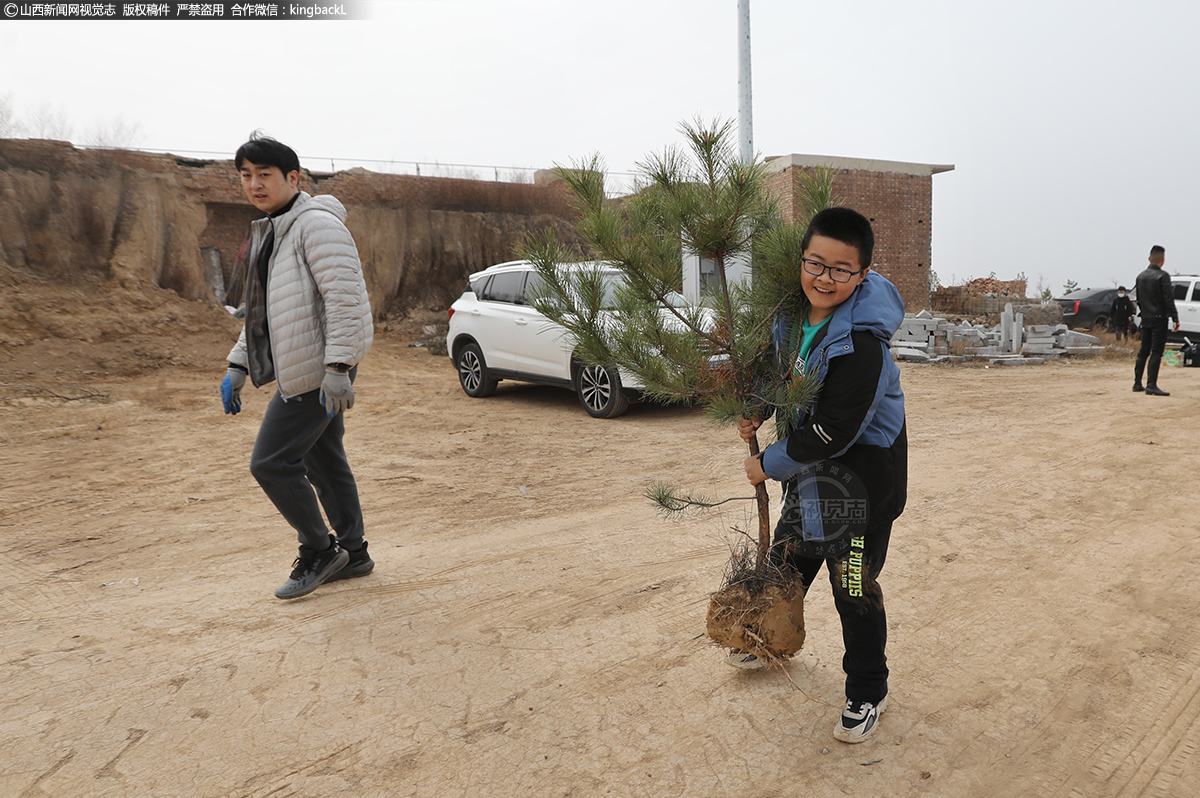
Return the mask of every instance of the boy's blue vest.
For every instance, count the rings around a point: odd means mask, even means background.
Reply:
[[[900,370],[890,355],[890,341],[905,316],[903,302],[894,284],[872,270],[847,300],[835,309],[824,335],[805,360],[805,374],[815,373],[823,382],[833,359],[854,352],[853,331],[868,331],[883,350],[883,364],[871,406],[854,438],[843,448],[828,459],[840,458],[856,446],[863,445],[891,449],[905,427],[904,399],[899,380]],[[812,463],[799,463],[787,455],[787,440],[780,440],[766,448],[763,458],[763,469],[770,478],[783,482],[790,480]],[[783,317],[776,317],[772,333],[777,354],[790,351],[786,344],[792,334],[793,320]],[[801,482],[801,501],[817,501],[814,483],[810,480]],[[824,538],[818,524],[806,524],[804,538],[820,540]],[[820,405],[822,398],[819,394],[809,413],[801,416],[795,428],[800,430]],[[902,508],[904,487],[900,484],[900,505],[895,514]],[[808,497],[803,496],[806,485],[814,494]],[[905,475],[897,474],[897,478],[906,483]],[[779,364],[785,369],[792,364]]]

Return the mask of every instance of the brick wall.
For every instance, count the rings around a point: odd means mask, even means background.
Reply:
[[[963,285],[941,287],[931,294],[931,309],[935,311],[972,316],[995,314],[1002,311],[1006,303],[1026,304],[1027,283],[1023,280],[1002,281],[991,278],[979,278]]]
[[[871,221],[876,239],[873,267],[897,286],[908,312],[916,312],[930,307],[929,277],[931,250],[932,175],[867,169],[834,168],[833,196],[841,205],[857,210]],[[793,219],[797,212],[795,198],[801,176],[809,167],[788,166],[770,175],[770,189],[777,198],[784,218]]]

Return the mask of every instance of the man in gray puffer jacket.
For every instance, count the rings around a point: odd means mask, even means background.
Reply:
[[[373,340],[372,316],[356,245],[344,223],[347,213],[339,201],[329,195],[313,196],[299,190],[300,168],[296,152],[280,142],[256,135],[238,149],[235,161],[247,199],[267,217],[252,222],[244,329],[228,357],[229,367],[220,389],[226,414],[241,410],[240,392],[248,376],[256,387],[275,381],[279,389],[267,407],[251,457],[250,470],[272,502],[298,534],[301,549],[288,580],[274,592],[284,600],[306,595],[327,581],[367,575],[375,567],[368,552],[357,488],[343,445],[345,411],[354,405],[353,380]],[[330,533],[321,514],[322,507],[336,535]]]

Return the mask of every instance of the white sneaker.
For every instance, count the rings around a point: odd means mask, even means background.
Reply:
[[[835,738],[843,742],[854,744],[862,742],[869,738],[877,729],[879,717],[885,709],[887,704],[887,695],[877,704],[867,702],[847,700],[845,708],[834,731]]]
[[[732,648],[726,659],[727,663],[737,668],[750,670],[763,668],[765,664],[763,659],[752,653],[739,651]]]

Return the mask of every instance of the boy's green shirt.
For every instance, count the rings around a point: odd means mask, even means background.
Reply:
[[[801,342],[799,354],[796,364],[796,372],[799,376],[803,376],[804,366],[812,349],[817,335],[828,323],[833,314],[831,314],[816,325],[810,325],[806,317],[804,321],[801,333]]]

